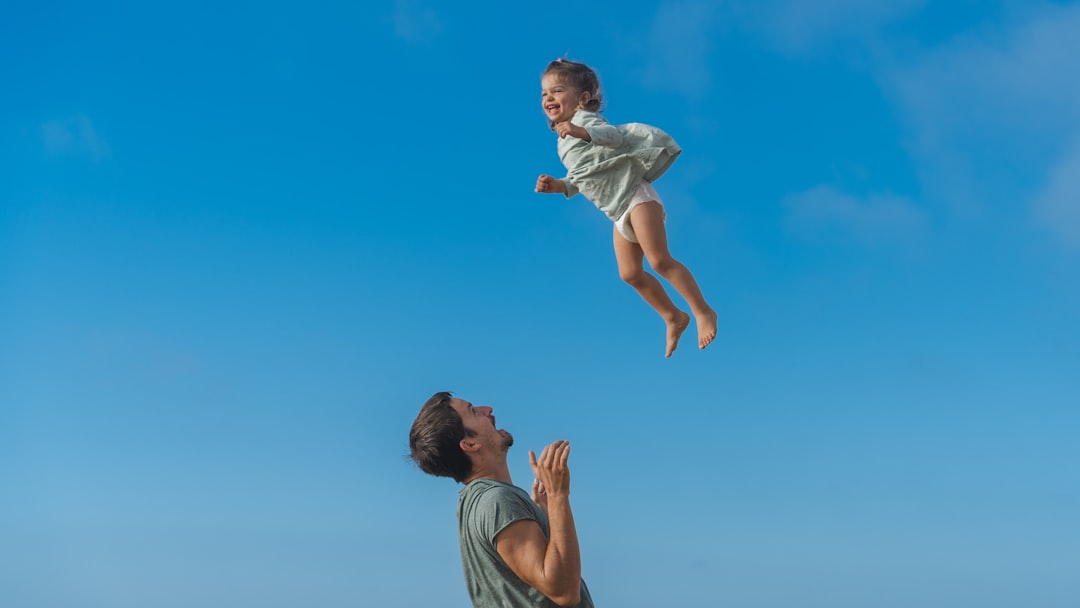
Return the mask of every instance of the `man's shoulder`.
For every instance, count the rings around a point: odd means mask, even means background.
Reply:
[[[500,517],[506,514],[514,514],[519,518],[536,518],[534,504],[529,494],[519,487],[506,483],[488,479],[473,480],[463,488],[460,494],[459,507],[459,514],[497,513]]]
[[[520,520],[530,520],[539,521],[538,509],[524,490],[513,485],[491,480],[476,480],[471,482],[462,490],[458,510],[458,515],[463,536],[483,538],[487,542],[493,543],[497,534],[510,524]]]
[[[525,493],[522,489],[510,484],[491,479],[477,479],[468,483],[460,492],[460,496],[463,501],[469,500],[473,501],[480,500],[495,500],[510,496],[520,497]]]

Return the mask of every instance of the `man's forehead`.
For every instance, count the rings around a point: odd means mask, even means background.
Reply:
[[[467,412],[472,405],[471,403],[463,399],[457,398],[451,398],[450,405],[456,410],[460,412]]]

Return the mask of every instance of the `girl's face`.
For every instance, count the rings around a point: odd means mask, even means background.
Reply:
[[[583,102],[588,100],[590,96],[587,92],[580,91],[564,83],[556,74],[549,73],[542,76],[542,93],[541,98],[542,108],[547,117],[554,123],[569,121]]]

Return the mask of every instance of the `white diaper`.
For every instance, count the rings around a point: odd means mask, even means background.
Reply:
[[[642,181],[635,190],[626,211],[615,221],[615,226],[619,233],[631,243],[638,243],[637,239],[630,221],[631,211],[637,206],[643,203],[650,202],[655,202],[659,204],[663,207],[663,203],[659,196],[650,183]],[[666,221],[666,210],[663,217]]]

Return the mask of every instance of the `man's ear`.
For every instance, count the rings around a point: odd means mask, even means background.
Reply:
[[[474,437],[466,437],[460,441],[459,445],[463,452],[469,453],[470,452],[475,452],[479,450],[481,445],[478,440]]]

